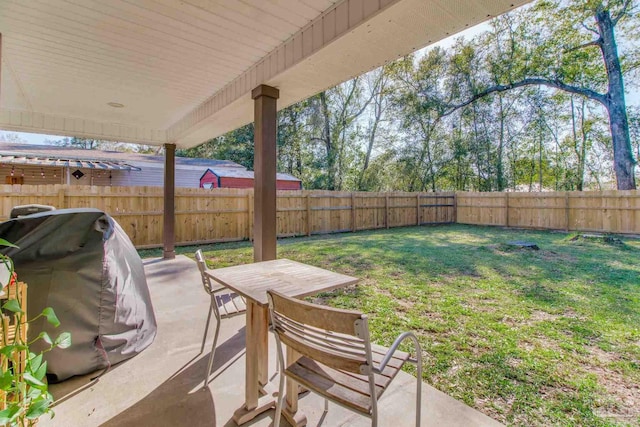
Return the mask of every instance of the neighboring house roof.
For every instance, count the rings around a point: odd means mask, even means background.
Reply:
[[[165,157],[145,154],[113,151],[91,150],[69,147],[49,145],[38,145],[14,143],[0,142],[0,163],[11,163],[8,157],[34,158],[40,160],[70,160],[87,162],[87,166],[71,164],[72,167],[91,167],[89,163],[94,163],[93,167],[104,168],[96,165],[100,163],[105,164],[123,165],[133,170],[140,170],[140,168],[126,164],[130,162],[145,162],[163,165]],[[211,159],[176,157],[176,165],[187,166],[234,168],[244,169],[244,167],[232,161]],[[49,164],[37,163],[38,166],[67,166],[62,164]],[[1,161],[7,155],[6,161]]]
[[[13,154],[0,153],[0,164],[36,166],[45,167],[57,167],[80,168],[111,170],[141,171],[141,168],[122,162],[109,161],[61,159],[52,158],[49,156],[35,155],[24,155],[15,153]]]
[[[254,179],[254,172],[252,171],[233,168],[208,168],[208,171],[210,171],[220,178],[226,177],[231,178],[243,178]],[[301,180],[292,175],[285,173],[277,173],[276,178],[282,181],[295,181],[300,182]]]

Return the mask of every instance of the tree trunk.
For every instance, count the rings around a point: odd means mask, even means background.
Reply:
[[[635,164],[633,157],[629,133],[629,127],[626,108],[623,77],[614,32],[615,25],[608,10],[600,10],[595,14],[598,28],[602,41],[600,45],[608,77],[608,88],[607,101],[605,105],[608,111],[614,154],[614,166],[617,182],[617,189],[622,190],[636,189],[636,185],[634,172]]]
[[[321,92],[319,95],[323,117],[323,138],[325,143],[327,158],[327,190],[335,190],[335,151],[333,148],[331,130],[329,109],[325,92]]]
[[[499,95],[500,126],[498,149],[496,161],[496,169],[497,191],[504,191],[505,185],[504,181],[503,160],[504,143],[505,131],[505,118],[503,100],[502,95]]]
[[[585,106],[586,102],[583,98],[581,105],[581,131],[582,143],[580,155],[579,178],[580,187],[579,190],[583,191],[584,187],[586,163],[587,147],[587,139],[588,139],[586,126],[585,125]]]
[[[382,114],[382,109],[376,106],[376,110],[373,125],[370,133],[365,157],[363,167],[359,175],[358,182],[358,190],[362,191],[367,190],[363,186],[363,182],[365,173],[369,166],[370,160],[375,139],[379,122]]]
[[[586,139],[584,133],[584,99],[582,103],[582,126],[581,126],[583,146],[579,148],[578,144],[577,127],[576,123],[574,99],[572,95],[571,100],[571,109],[573,141],[574,151],[578,160],[578,168],[575,182],[577,191],[583,191],[584,181],[584,172],[586,157]]]
[[[543,191],[543,143],[544,139],[541,130],[539,130],[539,151],[538,156],[539,156],[538,160],[539,164],[538,163],[539,175],[539,187],[538,191],[540,192]]]

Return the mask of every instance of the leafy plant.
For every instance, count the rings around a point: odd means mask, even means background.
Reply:
[[[46,381],[47,362],[43,360],[43,354],[55,348],[68,348],[71,344],[71,336],[67,331],[52,339],[47,332],[42,332],[32,341],[25,340],[27,325],[43,317],[54,327],[58,327],[60,323],[52,308],[47,307],[35,317],[25,322],[26,313],[22,310],[24,297],[18,290],[18,283],[13,263],[10,257],[0,254],[0,284],[4,293],[8,297],[2,305],[2,318],[0,322],[1,335],[0,350],[0,425],[25,427],[34,425],[39,417],[47,413],[53,414],[51,407],[53,400]],[[29,351],[29,346],[40,340],[44,341],[49,346],[37,354]],[[0,246],[17,247],[4,239],[0,239]]]

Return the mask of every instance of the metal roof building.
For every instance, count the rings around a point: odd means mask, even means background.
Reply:
[[[60,184],[83,185],[144,186],[163,186],[164,156],[113,151],[89,150],[71,147],[9,143],[0,142],[0,181],[9,184]],[[177,174],[175,183],[177,187],[199,187],[201,175],[209,168],[215,168],[222,171],[229,170],[246,171],[244,167],[228,160],[176,157],[176,166]]]

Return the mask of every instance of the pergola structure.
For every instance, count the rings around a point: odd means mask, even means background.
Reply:
[[[192,147],[255,120],[255,203],[254,252],[256,261],[276,258],[276,111],[330,87],[528,2],[522,0],[113,0],[0,0],[0,129],[93,138],[165,146],[164,256],[174,257],[174,149]]]

